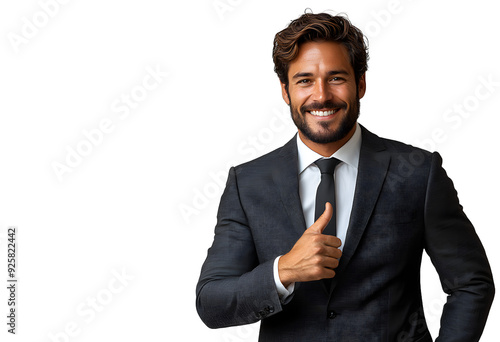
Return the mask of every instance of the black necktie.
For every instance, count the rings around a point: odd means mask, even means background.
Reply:
[[[328,159],[318,159],[315,163],[319,168],[321,172],[321,181],[317,190],[315,208],[315,221],[319,218],[324,211],[326,202],[330,202],[333,208],[333,215],[328,225],[324,228],[323,234],[327,234],[336,236],[336,212],[335,195],[334,172],[335,168],[341,161],[333,157]]]

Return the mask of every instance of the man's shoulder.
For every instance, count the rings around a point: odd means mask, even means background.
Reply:
[[[271,170],[284,161],[289,162],[296,162],[297,158],[297,154],[296,135],[291,139],[284,145],[274,150],[254,159],[236,166],[235,168],[238,173],[246,171],[265,170]]]
[[[362,146],[379,146],[381,147],[390,153],[402,154],[411,153],[416,153],[421,154],[427,156],[431,156],[433,153],[423,149],[406,143],[401,141],[396,140],[379,136],[369,131],[365,127],[361,126],[362,128],[362,140],[363,138]]]

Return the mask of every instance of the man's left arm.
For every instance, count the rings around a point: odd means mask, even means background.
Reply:
[[[427,186],[425,206],[425,248],[439,275],[443,290],[449,295],[442,314],[439,336],[436,341],[442,342],[449,341],[460,341],[467,342],[478,341],[483,331],[493,299],[495,290],[491,271],[485,251],[477,235],[473,226],[464,213],[460,204],[452,182],[441,165],[442,159],[438,153],[434,153]]]

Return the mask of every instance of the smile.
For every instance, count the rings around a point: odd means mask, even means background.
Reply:
[[[332,115],[339,111],[340,108],[337,108],[333,110],[315,111],[310,111],[311,114],[317,116],[323,116],[321,117]]]

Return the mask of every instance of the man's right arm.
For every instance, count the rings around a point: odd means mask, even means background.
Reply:
[[[241,205],[235,169],[231,168],[225,190],[222,196],[217,217],[214,240],[201,271],[201,275],[196,288],[196,305],[199,316],[209,328],[216,328],[253,323],[261,319],[281,311],[281,305],[274,281],[273,274],[273,267],[274,259],[259,263],[253,239],[245,213]]]

